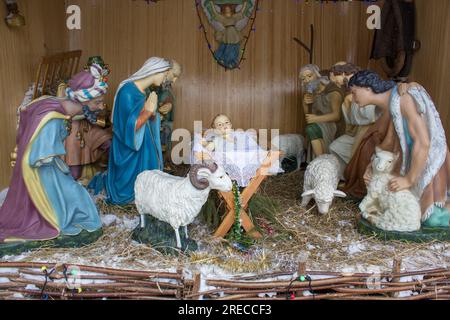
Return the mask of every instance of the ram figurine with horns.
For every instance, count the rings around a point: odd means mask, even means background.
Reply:
[[[94,64],[89,71],[83,71],[77,74],[70,79],[66,97],[44,96],[31,102],[28,106],[21,111],[20,120],[16,141],[17,145],[17,162],[14,168],[14,172],[5,201],[0,209],[0,242],[9,242],[33,240],[48,240],[64,236],[74,236],[86,231],[91,234],[88,239],[94,240],[94,236],[102,232],[97,232],[101,227],[101,222],[98,211],[88,192],[74,180],[67,165],[61,158],[66,154],[64,142],[71,129],[71,120],[74,116],[83,114],[83,106],[87,106],[91,112],[103,107],[104,99],[108,86],[100,77],[102,70],[100,66]]]
[[[206,202],[211,189],[229,193],[232,189],[232,181],[223,168],[210,160],[199,164],[192,165],[188,177],[173,176],[158,170],[145,171],[138,176],[135,185],[135,201],[136,207],[141,217],[141,226],[135,229],[133,237],[137,242],[149,243],[156,247],[177,247],[177,249],[195,251],[197,247],[196,241],[189,241],[187,226],[194,221]],[[179,227],[184,227],[184,234],[179,232]],[[175,230],[176,243],[172,235]]]
[[[233,69],[238,67],[241,55],[241,45],[242,37],[241,32],[247,25],[249,19],[255,7],[255,0],[202,0],[202,6],[209,21],[216,31],[215,36],[216,41],[220,44],[218,48],[214,53],[216,60],[224,67],[228,69]]]

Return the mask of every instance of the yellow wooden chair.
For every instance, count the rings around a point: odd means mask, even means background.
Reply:
[[[72,77],[78,70],[80,58],[81,58],[82,53],[81,49],[80,50],[72,51],[55,54],[42,57],[41,61],[38,67],[35,78],[32,100],[34,100],[44,95],[51,95],[61,97],[65,96],[66,81]],[[17,156],[17,145],[14,150],[10,155],[10,162],[12,167],[15,167]]]
[[[50,95],[57,96],[60,85],[72,77],[78,71],[79,63],[82,53],[81,49],[74,51],[64,52],[43,57],[39,65],[36,73],[34,90],[33,95],[33,100],[43,95]]]

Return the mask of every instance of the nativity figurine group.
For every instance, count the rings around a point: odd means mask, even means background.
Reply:
[[[375,226],[385,231],[414,232],[424,227],[435,228],[448,228],[450,218],[448,198],[448,180],[450,176],[450,160],[446,137],[440,117],[430,96],[423,87],[416,83],[398,85],[393,81],[383,80],[376,72],[361,69],[350,63],[340,62],[332,66],[328,76],[322,75],[318,66],[306,65],[299,71],[304,91],[303,99],[306,124],[306,136],[309,141],[310,151],[309,159],[317,158],[324,162],[323,154],[328,154],[336,159],[333,170],[339,173],[343,191],[349,196],[355,199],[363,200],[360,206],[362,217]],[[303,205],[307,204],[314,194],[323,194],[323,187],[311,187],[310,174],[305,174]],[[330,82],[340,89],[343,95],[332,92]],[[326,180],[326,174],[316,174],[315,180]],[[311,167],[317,163],[313,159],[306,172],[318,170]],[[338,135],[338,128],[343,119],[342,135]],[[317,202],[319,211],[324,201],[320,198]]]
[[[108,170],[95,176],[90,183],[95,192],[105,189],[108,203],[126,204],[134,201],[134,183],[138,174],[146,170],[163,169],[160,135],[161,115],[167,116],[171,111],[173,100],[167,99],[171,86],[181,74],[181,66],[175,61],[156,57],[150,58],[136,74],[121,83],[115,98],[112,116],[113,132],[100,128],[98,115],[105,109],[104,99],[109,87],[107,81],[108,69],[99,56],[89,60],[85,70],[78,73],[69,80],[64,93],[57,96],[43,96],[21,108],[17,137],[16,160],[12,179],[5,199],[0,209],[0,243],[52,240],[61,236],[77,236],[83,232],[94,233],[102,227],[99,211],[87,189],[77,181],[82,176],[83,166],[95,163],[103,156],[109,157]]]

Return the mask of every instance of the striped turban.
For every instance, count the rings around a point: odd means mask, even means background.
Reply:
[[[107,73],[107,70],[103,69],[97,64],[93,64],[88,71],[83,71],[73,76],[69,82],[69,86],[66,90],[67,95],[71,101],[75,101],[80,103],[84,103],[91,100],[101,96],[107,93],[108,85],[105,77]]]

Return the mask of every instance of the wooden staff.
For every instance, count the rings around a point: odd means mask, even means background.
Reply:
[[[310,45],[308,46],[301,40],[295,37],[292,39],[296,42],[306,50],[309,55],[309,64],[313,64],[314,58],[314,27],[312,23],[310,26]]]

